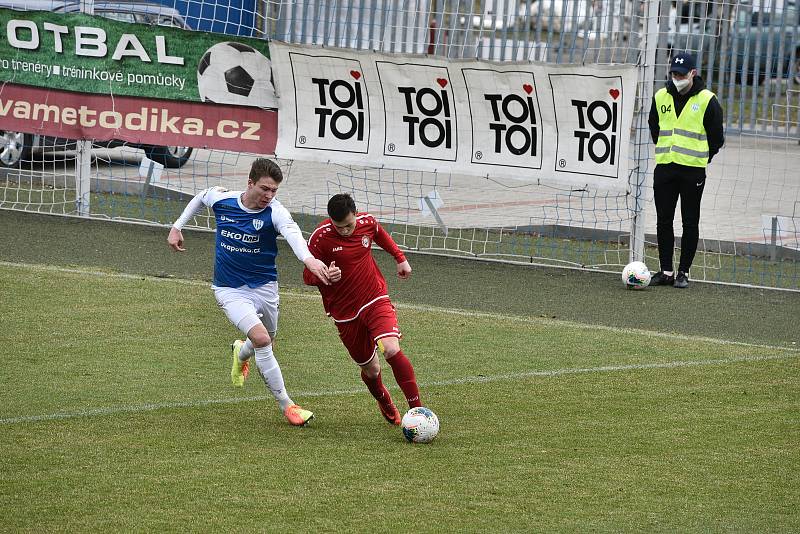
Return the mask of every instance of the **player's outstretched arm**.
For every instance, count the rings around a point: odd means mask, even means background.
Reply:
[[[397,263],[397,275],[402,279],[406,279],[410,277],[411,273],[411,268],[405,256],[397,244],[387,232],[382,227],[376,220],[375,223],[375,228],[374,240],[379,246],[392,255]]]
[[[204,205],[210,205],[214,203],[209,199],[210,193],[217,192],[225,192],[224,188],[210,188],[199,192],[187,205],[182,213],[172,226],[168,238],[168,244],[174,251],[183,252],[186,250],[183,246],[184,239],[181,230],[189,221],[193,217],[201,210]]]
[[[185,252],[186,249],[183,247],[184,239],[181,230],[177,228],[173,227],[170,230],[167,241],[169,246],[175,251],[180,252]]]
[[[304,268],[303,273],[303,280],[306,285],[318,287],[321,283],[317,277],[307,268]]]
[[[411,275],[412,270],[407,260],[397,264],[397,274],[399,278],[404,279],[408,279]]]
[[[328,272],[328,267],[321,261],[312,256],[308,256],[303,262],[307,270],[311,272],[323,285],[330,285],[330,278]]]
[[[330,281],[325,263],[314,257],[302,235],[301,231],[291,216],[287,209],[277,202],[273,202],[273,208],[272,212],[273,220],[273,224],[276,230],[283,235],[295,255],[316,278],[324,285],[330,285]],[[309,285],[316,285],[305,281]]]

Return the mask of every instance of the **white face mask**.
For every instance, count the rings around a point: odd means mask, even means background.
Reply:
[[[690,77],[680,80],[673,77],[672,81],[678,91],[682,92],[690,85],[691,81]]]

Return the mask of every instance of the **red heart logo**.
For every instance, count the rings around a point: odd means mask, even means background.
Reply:
[[[612,88],[614,89],[610,89],[609,92],[610,96],[615,100],[617,99],[620,94],[620,92],[618,89]]]
[[[524,91],[528,94],[532,94],[531,93],[533,90],[533,86],[529,84],[524,84],[523,87]]]
[[[441,78],[437,78],[437,82],[442,88],[446,87],[448,83],[447,79]]]
[[[351,76],[356,80],[360,79],[361,75],[361,74],[359,71],[351,70],[350,73]]]

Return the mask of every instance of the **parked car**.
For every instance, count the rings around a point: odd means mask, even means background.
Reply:
[[[701,62],[712,63],[702,65],[706,75],[709,67],[714,71],[716,80],[723,74],[728,76],[732,73],[739,82],[761,84],[764,80],[779,77],[793,80],[794,84],[800,85],[800,12],[794,3],[787,1],[772,6],[763,4],[757,0],[752,4],[743,0],[737,5],[723,5],[727,10],[720,7],[718,12],[682,14],[677,21],[674,12],[670,15],[669,49],[685,50],[699,54]]]
[[[504,12],[502,0],[496,7],[488,1],[485,5],[482,14],[475,14],[470,17],[462,15],[459,19],[459,25],[463,28],[470,27],[474,30],[490,31],[510,30],[514,29],[515,23],[515,17],[513,11]]]
[[[93,8],[94,14],[102,17],[124,22],[176,27],[186,29],[191,29],[181,14],[176,10],[161,4],[144,1],[119,1],[107,0],[99,1],[95,0]],[[80,2],[73,0],[66,3],[62,6],[53,11],[71,13],[80,12]]]
[[[749,81],[754,80],[761,84],[764,79],[780,76],[785,78],[792,77],[795,84],[800,85],[800,11],[794,6],[788,6],[774,12],[739,9],[734,24],[734,33],[730,67],[737,75]]]
[[[521,22],[519,26],[523,27],[527,25],[534,31],[540,25],[543,32],[551,31],[556,33],[577,31],[583,29],[587,29],[595,12],[595,6],[593,2],[585,0],[572,0],[568,2],[561,0],[533,0],[529,5],[522,1],[517,9],[517,15]]]
[[[186,29],[191,29],[177,10],[159,4],[142,1],[127,2],[119,1],[94,1],[94,15],[125,22],[170,26]],[[75,148],[75,140],[36,135],[22,132],[0,130],[0,167],[14,168],[19,166],[22,161],[30,160],[33,150],[69,150]],[[96,142],[96,146],[113,147],[125,145],[144,150],[147,157],[169,168],[179,168],[188,162],[193,151],[192,147],[163,146],[127,143],[123,141],[112,140],[104,142]],[[80,12],[80,3],[76,1],[50,0],[0,0],[0,7],[22,10],[43,10],[64,13]]]

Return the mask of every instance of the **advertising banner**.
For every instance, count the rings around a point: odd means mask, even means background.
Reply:
[[[223,105],[211,105],[192,102],[180,102],[131,97],[113,97],[31,87],[7,83],[0,85],[0,127],[5,130],[20,131],[69,139],[89,139],[104,141],[115,139],[140,144],[205,148],[211,147],[236,151],[272,154],[276,146],[277,112],[272,110]]]
[[[78,13],[56,13],[45,11],[22,11],[0,8],[0,83],[4,82],[86,93],[271,108],[277,107],[272,83],[268,44],[265,40],[198,32],[168,26],[135,24]]]
[[[506,178],[545,183],[554,182],[616,190],[627,189],[628,155],[635,94],[636,66],[552,65],[529,63],[496,63],[474,60],[451,60],[317,47],[270,42],[274,80],[279,102],[279,131],[276,155],[286,158]]]

